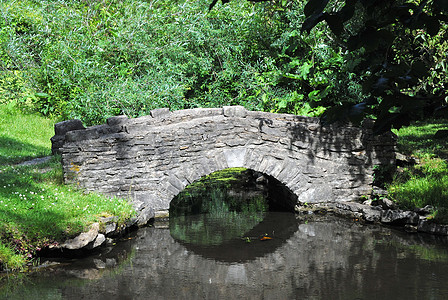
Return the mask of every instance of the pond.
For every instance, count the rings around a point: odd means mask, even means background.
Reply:
[[[86,258],[60,261],[54,260],[45,268],[41,268],[23,277],[11,276],[1,278],[0,298],[5,299],[382,299],[447,299],[448,292],[448,242],[446,238],[421,234],[410,234],[378,225],[363,225],[358,222],[329,215],[300,215],[279,210],[264,210],[262,205],[257,207],[259,213],[251,214],[240,205],[236,210],[218,213],[212,209],[205,213],[195,213],[191,215],[173,215],[168,223],[140,229],[116,244]]]

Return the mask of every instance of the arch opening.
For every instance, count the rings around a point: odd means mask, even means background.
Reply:
[[[297,201],[297,196],[287,187],[272,176],[250,169],[237,167],[216,171],[204,176],[190,184],[170,201],[170,216],[189,215],[199,214],[222,209],[226,209],[235,212],[274,211],[293,212]]]
[[[254,241],[259,242],[263,237],[273,239],[275,234],[284,236],[283,229],[284,220],[294,221],[294,208],[297,198],[288,188],[271,176],[245,168],[231,168],[215,172],[200,179],[188,186],[170,202],[170,233],[173,238],[197,252],[216,258],[221,257],[221,260],[244,260],[257,255],[271,247],[262,247],[263,251],[247,252],[246,245]],[[282,213],[281,222],[273,222],[273,213]],[[240,250],[225,251],[233,258],[223,255],[222,249],[234,249],[236,244]],[[279,238],[264,246],[277,246],[281,244]],[[291,228],[290,224],[284,228]]]

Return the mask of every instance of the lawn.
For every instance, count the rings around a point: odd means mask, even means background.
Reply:
[[[392,182],[387,185],[389,193],[392,199],[398,203],[401,208],[408,209],[412,209],[429,205],[434,207],[434,211],[432,216],[436,222],[443,223],[448,223],[448,149],[447,138],[434,138],[435,135],[438,130],[448,130],[448,120],[444,119],[433,120],[429,120],[416,122],[395,132],[398,136],[398,148],[400,152],[410,157],[414,157],[418,163],[414,165],[410,165],[397,168]]]
[[[129,202],[124,199],[112,199],[93,193],[87,193],[72,186],[64,185],[60,157],[53,155],[49,161],[36,165],[26,166],[18,165],[19,162],[51,154],[51,145],[50,138],[54,133],[52,120],[43,117],[17,108],[10,104],[0,106],[0,269],[21,269],[25,263],[31,263],[36,251],[43,247],[60,242],[81,232],[94,222],[98,221],[100,217],[118,216],[121,223],[132,216],[134,212]]]

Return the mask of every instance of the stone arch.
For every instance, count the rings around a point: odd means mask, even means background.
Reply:
[[[322,126],[318,119],[291,115],[247,111],[242,106],[206,109],[194,109],[171,112],[167,109],[153,110],[151,115],[133,119],[122,116],[108,118],[107,124],[85,128],[77,121],[66,121],[55,125],[56,136],[52,138],[54,152],[61,152],[65,181],[92,191],[100,192],[106,195],[131,198],[141,218],[140,224],[145,223],[153,211],[168,209],[171,199],[191,183],[203,176],[230,167],[244,167],[272,176],[289,188],[302,203],[349,201],[371,191],[373,165],[394,163],[395,156],[394,152],[395,140],[393,135],[374,136],[371,131],[372,125],[366,122],[363,129],[348,125],[334,124],[330,126]]]
[[[255,157],[269,157],[265,160],[262,159],[260,163],[254,163],[252,160],[257,149],[253,149],[251,154],[247,153],[247,148],[242,147],[235,149],[223,149],[212,157],[205,158],[200,165],[196,165],[197,168],[188,165],[175,173],[167,174],[167,178],[165,186],[167,198],[166,199],[164,210],[168,209],[172,200],[188,186],[203,177],[211,174],[215,172],[231,168],[243,168],[257,172],[268,176],[274,179],[284,186],[292,194],[299,196],[293,192],[292,188],[301,184],[295,183],[294,179],[299,176],[299,172],[295,172],[297,176],[285,176],[295,167],[291,164],[287,167],[278,164],[279,158],[273,158],[268,155],[257,153]],[[263,165],[267,165],[269,168],[262,168]],[[270,164],[265,162],[270,160]]]

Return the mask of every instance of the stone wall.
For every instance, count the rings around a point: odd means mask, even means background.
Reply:
[[[53,151],[61,153],[65,180],[91,191],[99,192],[107,195],[130,198],[139,212],[140,223],[144,222],[153,211],[168,209],[171,200],[189,184],[207,174],[230,167],[244,167],[272,176],[287,186],[298,198],[300,203],[313,203],[350,201],[370,192],[373,179],[373,166],[395,163],[395,135],[374,136],[371,131],[372,124],[366,124],[362,129],[351,126],[334,124],[322,127],[318,119],[291,115],[248,111],[238,105],[220,108],[183,110],[171,112],[167,109],[152,110],[151,115],[133,119],[122,116],[109,118],[106,124],[82,129],[79,119],[56,124]]]

